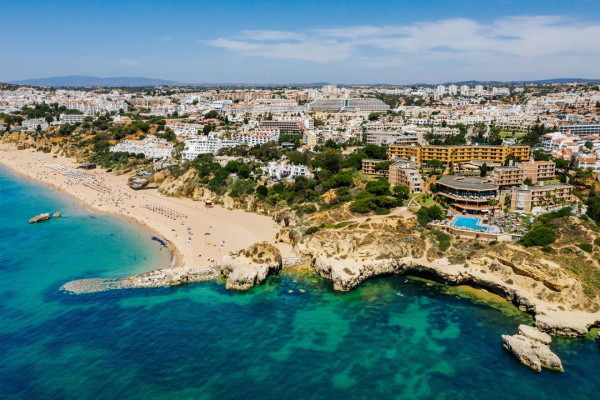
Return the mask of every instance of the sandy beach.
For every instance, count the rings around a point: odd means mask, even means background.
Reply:
[[[136,223],[158,233],[160,237],[170,243],[175,255],[171,265],[186,268],[197,268],[218,264],[224,255],[245,248],[256,242],[265,241],[273,242],[278,229],[276,223],[269,217],[246,212],[241,210],[228,210],[219,206],[208,208],[203,204],[190,199],[166,197],[158,193],[157,189],[147,189],[136,191],[127,186],[128,175],[117,176],[102,169],[87,170],[77,169],[74,160],[48,153],[44,153],[27,150],[17,150],[11,146],[0,143],[0,163],[23,176],[29,178],[72,196],[95,211],[125,216]],[[289,245],[277,244],[284,257],[292,256],[292,250]],[[39,213],[58,211],[62,210],[39,210]]]

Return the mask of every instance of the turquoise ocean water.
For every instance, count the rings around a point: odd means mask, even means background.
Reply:
[[[228,293],[219,282],[201,283],[175,288],[129,290],[72,296],[57,290],[64,282],[80,278],[131,274],[168,263],[168,255],[149,234],[117,218],[91,213],[72,201],[0,168],[0,368],[0,399],[479,399],[598,399],[600,388],[600,346],[592,340],[555,340],[553,347],[564,362],[566,373],[535,373],[522,366],[501,348],[500,334],[513,333],[520,322],[531,323],[530,318],[504,307],[493,308],[482,303],[446,294],[443,287],[401,277],[386,277],[370,280],[351,293],[334,293],[328,282],[314,276],[283,275],[269,279],[267,283],[246,293]],[[33,214],[60,210],[65,217],[34,225],[26,222]]]

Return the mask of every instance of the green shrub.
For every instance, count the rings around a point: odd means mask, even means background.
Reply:
[[[350,211],[353,212],[364,214],[368,213],[371,211],[373,204],[372,205],[372,200],[368,198],[362,198],[364,199],[359,199],[354,201],[350,206]]]
[[[394,195],[400,199],[408,199],[410,194],[410,189],[408,186],[404,185],[397,185],[399,186],[395,186],[392,188]]]
[[[365,189],[369,192],[377,196],[390,195],[390,185],[387,179],[383,178],[375,181],[368,182]]]
[[[320,230],[320,227],[318,226],[312,226],[308,228],[307,228],[305,232],[304,231],[304,235],[311,235],[315,233]]]
[[[434,205],[430,207],[422,207],[418,210],[416,214],[417,216],[417,220],[420,225],[425,226],[429,223],[434,220],[441,220],[444,218],[445,214],[444,210],[438,205]]]
[[[594,240],[594,244],[600,246],[600,237],[598,238],[597,238]]]
[[[375,210],[375,214],[378,215],[386,215],[390,213],[389,209],[384,208],[380,207],[377,207]]]
[[[558,218],[565,217],[572,215],[572,210],[570,207],[566,207],[559,210],[542,215],[537,218],[537,222],[541,222],[542,224],[546,225],[551,221]]]
[[[593,249],[592,244],[588,243],[584,243],[582,244],[578,244],[578,247],[584,251],[590,253],[594,252],[593,251]]]
[[[436,239],[438,243],[438,247],[441,251],[445,251],[450,247],[451,243],[451,237],[447,233],[437,230],[432,232],[434,233],[433,234]]]
[[[556,233],[551,227],[542,226],[534,229],[528,232],[524,235],[520,241],[520,243],[527,247],[536,246],[545,246],[553,243],[556,239]]]
[[[540,250],[545,253],[548,254],[554,254],[556,253],[554,249],[552,247],[548,246],[545,246],[540,249]]]
[[[311,214],[317,211],[317,207],[313,204],[306,204],[298,207],[298,211],[303,214]]]

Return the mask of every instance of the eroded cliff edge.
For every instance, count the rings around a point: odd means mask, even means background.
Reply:
[[[552,259],[537,249],[527,249],[513,243],[494,243],[490,244],[466,240],[454,240],[450,248],[442,253],[433,235],[428,232],[417,229],[412,221],[399,218],[381,218],[377,220],[358,222],[336,229],[323,229],[301,239],[295,246],[299,253],[312,259],[312,265],[318,274],[332,281],[334,290],[349,291],[368,278],[388,274],[414,274],[427,277],[451,285],[468,285],[501,295],[524,311],[534,314],[537,328],[552,334],[575,336],[586,334],[590,327],[600,325],[600,295],[586,280],[555,260],[571,261],[568,257],[556,257]],[[573,258],[599,269],[597,260],[575,252]],[[568,221],[571,226],[577,221]],[[559,241],[558,246],[565,245]]]

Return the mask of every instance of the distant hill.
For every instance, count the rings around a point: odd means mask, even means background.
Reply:
[[[126,87],[167,86],[178,85],[179,83],[175,81],[149,78],[139,77],[108,77],[104,78],[100,77],[72,75],[72,76],[51,77],[45,78],[29,79],[10,82],[8,83],[32,86],[55,87]]]
[[[67,76],[20,80],[6,83],[10,84],[34,86],[49,87],[137,87],[172,86],[218,87],[227,88],[243,88],[260,87],[264,88],[275,87],[318,87],[329,84],[328,82],[298,83],[281,83],[277,84],[261,83],[208,83],[185,83],[169,80],[140,77],[101,77],[73,75]],[[527,84],[580,83],[600,83],[600,79],[568,78],[558,78],[554,79],[520,81],[475,81],[447,82],[443,84],[470,85],[504,85]],[[374,83],[337,83],[338,86],[361,86],[374,87],[397,86],[432,86],[436,84],[420,82],[422,83],[402,84]]]
[[[448,82],[444,84],[469,85],[485,84],[490,85],[496,85],[527,84],[550,84],[573,83],[600,83],[600,79],[569,78],[554,78],[556,79],[533,80],[499,81],[474,81]]]

